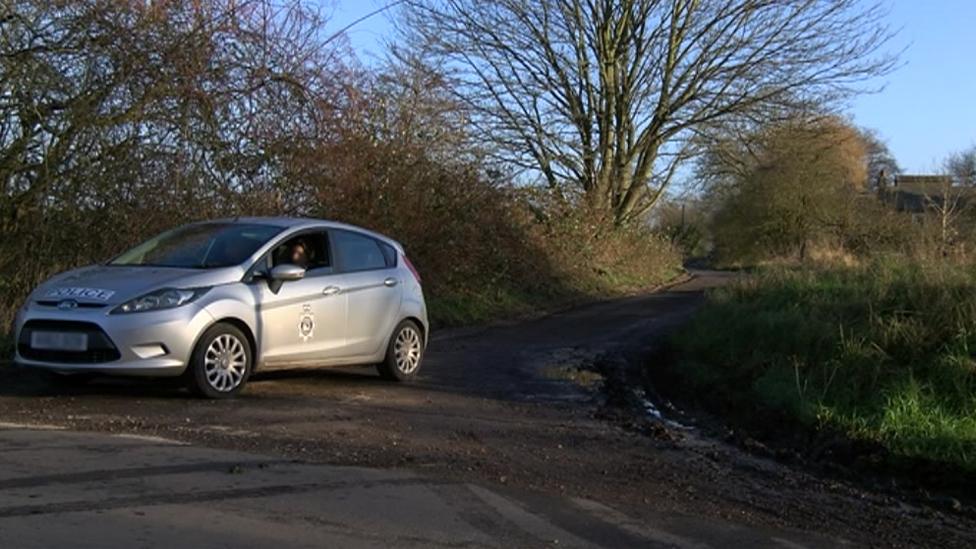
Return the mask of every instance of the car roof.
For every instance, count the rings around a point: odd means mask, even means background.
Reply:
[[[296,229],[322,227],[355,231],[369,235],[393,246],[403,253],[403,246],[394,239],[371,230],[354,225],[328,220],[311,218],[291,217],[240,217],[216,219],[200,222],[204,223],[224,223],[269,225],[289,229]]]

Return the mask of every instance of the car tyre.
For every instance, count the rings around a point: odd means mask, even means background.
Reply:
[[[404,320],[397,325],[392,334],[389,341],[384,361],[377,366],[380,376],[390,380],[403,382],[415,378],[420,369],[425,351],[423,332],[416,322],[409,320]]]
[[[248,381],[253,366],[253,353],[248,339],[240,329],[230,323],[218,323],[204,332],[194,349],[185,375],[189,389],[199,396],[212,399],[232,398],[238,394]]]

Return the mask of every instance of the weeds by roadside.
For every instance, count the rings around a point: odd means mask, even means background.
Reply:
[[[893,458],[923,459],[976,472],[976,316],[976,274],[970,266],[921,263],[889,258],[860,266],[803,269],[765,268],[750,278],[712,293],[701,313],[674,338],[679,357],[674,370],[696,393],[705,394],[727,408],[758,418],[771,414],[791,419],[802,426],[838,430],[853,439],[883,445]]]

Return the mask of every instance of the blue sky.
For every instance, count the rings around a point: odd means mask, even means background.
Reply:
[[[884,86],[883,91],[854,99],[847,111],[858,125],[875,129],[888,144],[904,170],[910,173],[927,173],[937,169],[948,154],[976,145],[976,13],[976,0],[897,0],[891,3],[890,24],[901,31],[891,44],[891,50],[897,51],[907,47],[901,58],[902,65],[896,72],[876,82],[874,87]],[[362,22],[349,31],[350,41],[361,57],[368,61],[371,56],[382,55],[384,41],[392,38],[389,19],[379,15]],[[338,0],[331,24],[337,29],[374,10],[387,4],[390,0]]]

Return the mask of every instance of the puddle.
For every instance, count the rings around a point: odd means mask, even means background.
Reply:
[[[695,428],[684,424],[664,416],[657,405],[647,397],[643,390],[637,389],[634,392],[635,396],[641,404],[645,413],[649,419],[662,423],[666,426],[678,430],[691,431]]]

